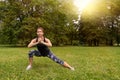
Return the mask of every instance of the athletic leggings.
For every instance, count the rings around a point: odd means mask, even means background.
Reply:
[[[61,65],[65,64],[64,63],[63,61],[58,58],[50,51],[48,55],[46,57],[50,58],[51,59],[57,63]],[[38,57],[41,57],[42,56],[40,52],[37,50],[31,50],[28,55],[29,55],[29,58],[33,58],[34,55]]]

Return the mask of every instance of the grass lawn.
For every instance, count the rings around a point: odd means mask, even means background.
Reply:
[[[34,48],[29,49],[27,48],[20,48],[0,47],[0,80],[120,80],[120,47],[52,47],[51,49],[55,54],[57,56],[61,59],[66,61],[70,64],[75,67],[75,71],[72,71],[63,67],[62,67],[58,64],[55,63],[51,60],[49,58],[43,57],[37,58],[39,57],[34,57],[34,60],[33,67],[31,70],[27,71],[25,70],[27,65],[28,65],[28,58],[27,54],[29,50],[34,49]]]

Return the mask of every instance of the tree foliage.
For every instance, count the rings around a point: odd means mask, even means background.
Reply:
[[[46,36],[50,38],[55,45],[65,44],[62,42],[67,42],[67,36],[65,36],[67,31],[66,27],[66,23],[67,23],[69,17],[67,12],[67,14],[61,11],[66,11],[68,12],[71,8],[64,9],[62,8],[66,6],[63,3],[58,0],[54,1],[54,0],[19,0],[9,0],[7,1],[1,2],[1,4],[0,8],[1,8],[0,12],[2,16],[0,16],[2,18],[0,18],[2,22],[1,31],[1,37],[2,35],[1,41],[2,43],[17,44],[26,45],[32,38],[36,37],[36,28],[40,26],[45,28],[46,34]]]
[[[108,45],[112,45],[116,43],[118,46],[120,42],[120,7],[119,9],[120,1],[118,0],[113,0],[115,1],[109,0],[99,0],[95,1],[94,5],[91,6],[93,7],[89,10],[86,9],[82,12],[81,19],[77,24],[74,24],[73,20],[77,21],[78,17],[78,9],[74,6],[73,1],[74,0],[6,0],[4,1],[0,1],[0,43],[8,44],[27,45],[30,41],[32,38],[36,37],[36,28],[40,26],[44,28],[45,30],[45,36],[49,38],[51,38],[50,39],[54,45],[62,45],[66,44],[77,45],[81,44],[86,45],[93,46],[91,45],[97,46],[101,44]]]

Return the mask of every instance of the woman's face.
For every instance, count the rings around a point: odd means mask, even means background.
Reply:
[[[43,30],[39,29],[37,29],[37,36],[40,37],[44,35],[44,34]]]

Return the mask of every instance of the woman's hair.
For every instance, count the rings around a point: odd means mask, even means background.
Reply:
[[[37,30],[40,29],[44,32],[44,28],[40,27],[38,27]]]

